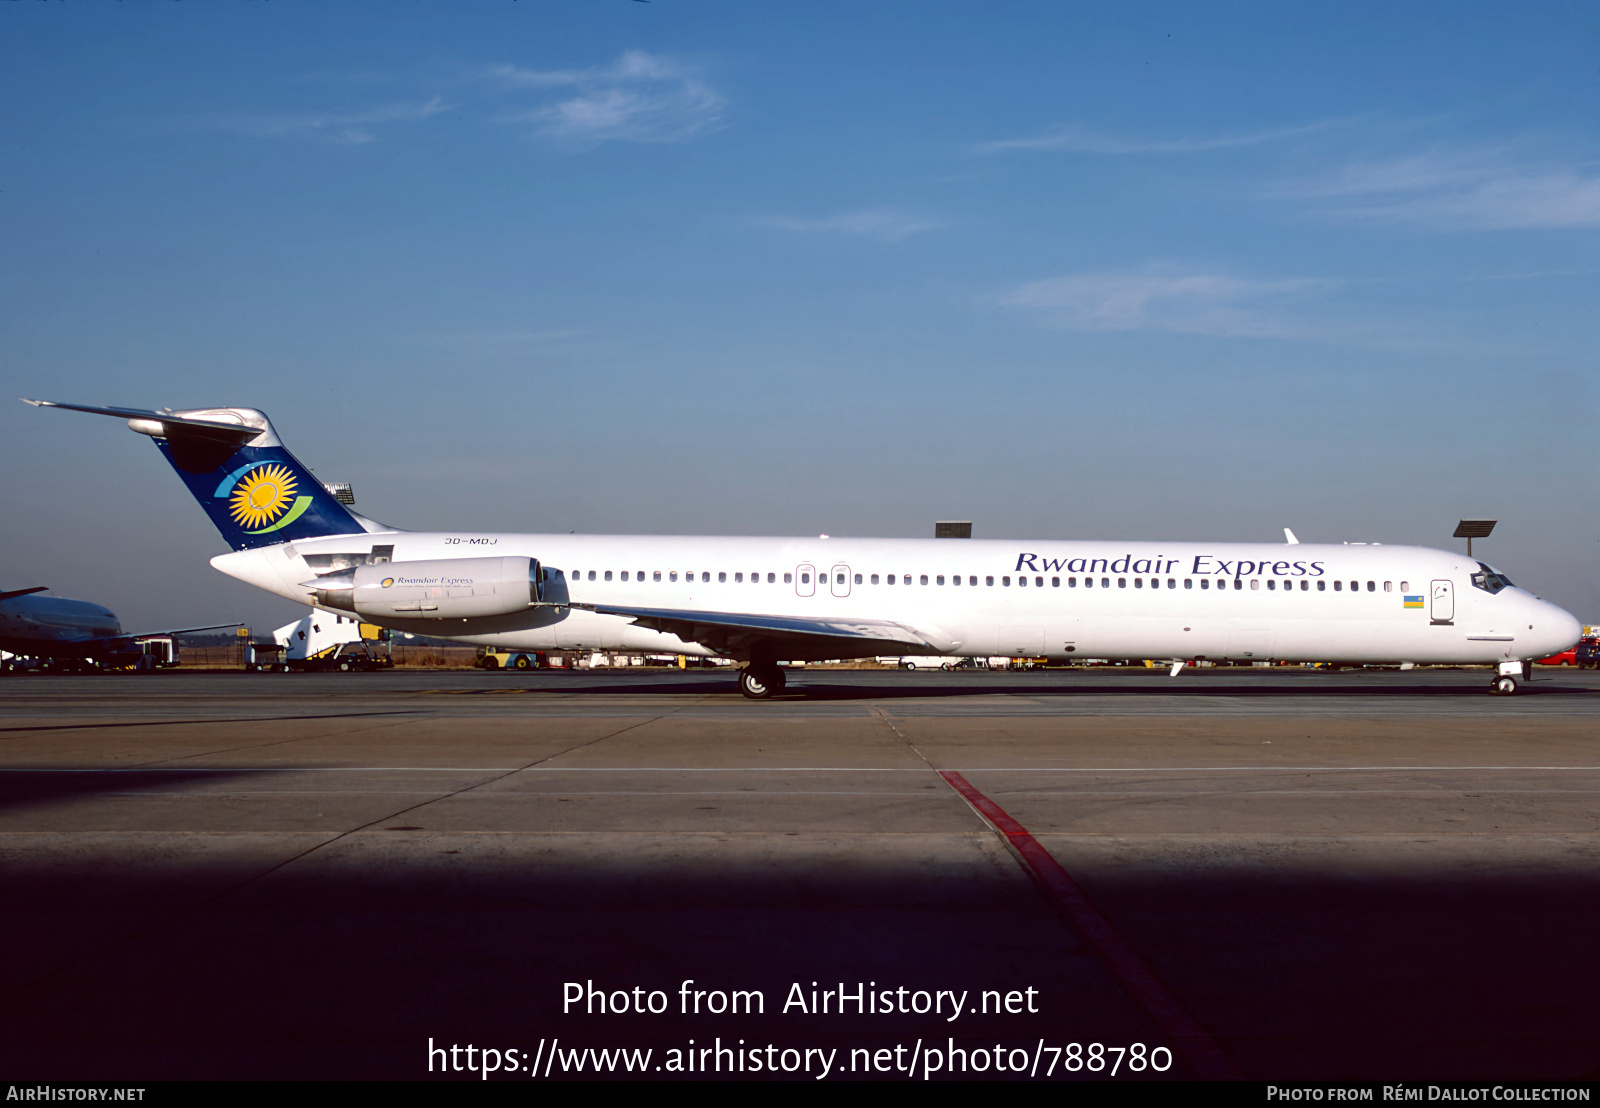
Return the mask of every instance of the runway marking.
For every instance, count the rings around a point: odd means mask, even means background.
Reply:
[[[1210,1034],[1156,976],[1153,970],[1126,942],[1062,866],[1022,825],[955,771],[940,771],[940,775],[1013,847],[1062,908],[1093,949],[1123,993],[1147,1014],[1183,1057],[1196,1077],[1205,1080],[1243,1080],[1246,1076]]]
[[[378,772],[483,773],[835,773],[927,773],[923,767],[817,767],[813,766],[677,767],[581,767],[536,765],[483,767],[423,766],[250,767],[157,765],[124,767],[0,767],[0,774],[175,773],[351,773]],[[1491,766],[1407,765],[1379,766],[1274,766],[1081,767],[981,766],[952,771],[966,773],[1074,773],[1097,774],[1136,773],[1292,773],[1393,772],[1600,772],[1600,766],[1516,765]]]
[[[146,720],[102,723],[98,722],[53,725],[0,727],[0,733],[20,733],[86,729],[101,729],[135,727],[160,727],[180,725],[203,724],[274,722],[296,720],[321,720],[377,716],[416,715],[426,714],[413,710],[393,710],[357,712],[308,714],[303,715],[164,720]]]

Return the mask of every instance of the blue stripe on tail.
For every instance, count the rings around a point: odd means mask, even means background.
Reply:
[[[366,528],[283,446],[240,447],[187,436],[176,430],[156,443],[232,549],[239,550],[320,536],[362,533]]]

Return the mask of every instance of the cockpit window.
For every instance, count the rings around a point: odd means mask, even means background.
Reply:
[[[1485,591],[1494,594],[1508,587],[1512,587],[1512,583],[1509,579],[1486,564],[1478,562],[1479,571],[1471,576],[1471,582],[1474,587]]]

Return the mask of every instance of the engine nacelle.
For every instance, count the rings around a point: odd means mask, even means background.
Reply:
[[[540,564],[529,557],[493,557],[389,562],[357,566],[309,581],[316,604],[374,619],[455,619],[488,617],[521,613],[540,599]]]

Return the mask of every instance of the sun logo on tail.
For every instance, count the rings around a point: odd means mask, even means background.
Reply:
[[[242,527],[257,527],[272,522],[284,513],[293,501],[297,482],[286,466],[278,465],[266,465],[253,470],[239,481],[230,498],[229,509],[236,523]]]

